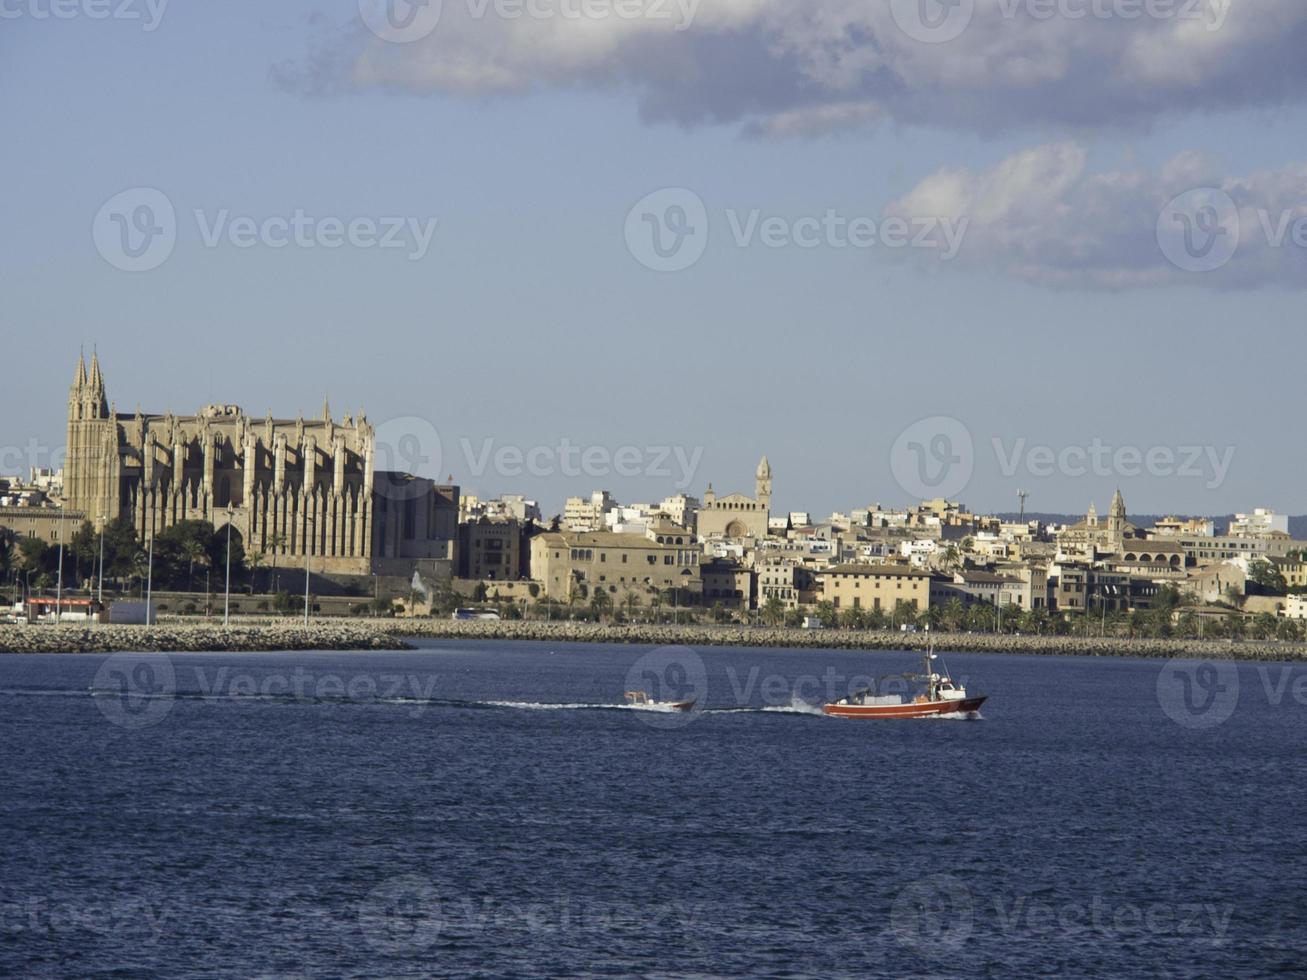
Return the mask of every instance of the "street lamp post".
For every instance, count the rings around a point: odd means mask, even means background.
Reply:
[[[146,625],[151,625],[152,615],[152,565],[154,538],[151,532],[148,546],[147,569],[146,598],[146,607],[145,611]]]
[[[57,585],[55,619],[56,624],[60,623],[62,618],[61,606],[64,545],[64,528],[60,525],[59,532],[59,541],[58,562]]]
[[[99,546],[99,568],[97,594],[97,601],[102,608],[103,604],[104,553],[104,545],[105,515],[100,515],[99,519],[100,523]]]
[[[307,629],[309,624],[310,606],[310,561],[311,557],[310,540],[306,535],[304,542],[305,583],[304,604],[304,625]],[[313,517],[306,517],[306,529],[314,523]]]
[[[230,602],[231,551],[232,509],[229,503],[227,510],[227,536],[226,575],[224,606],[224,629],[229,626]]]

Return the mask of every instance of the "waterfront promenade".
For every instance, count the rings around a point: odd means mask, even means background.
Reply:
[[[150,626],[104,625],[66,625],[0,626],[0,653],[70,653],[321,650],[391,650],[407,648],[409,639],[425,638],[538,641],[566,643],[757,647],[856,650],[912,650],[926,647],[929,634],[887,631],[815,630],[776,627],[639,625],[605,625],[590,623],[534,621],[458,621],[434,619],[381,619],[311,622],[307,627],[298,619],[239,618],[227,629],[220,622],[174,619]],[[1041,655],[1250,660],[1307,660],[1307,644],[1252,640],[1131,639],[1122,637],[1024,636],[971,633],[934,633],[935,649],[947,653],[988,652]]]

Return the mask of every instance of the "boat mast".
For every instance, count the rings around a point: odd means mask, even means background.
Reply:
[[[924,656],[925,676],[927,683],[927,699],[933,702],[936,698],[936,690],[935,673],[933,669],[933,638],[930,634],[930,628],[928,623],[926,629],[928,637],[928,646]]]

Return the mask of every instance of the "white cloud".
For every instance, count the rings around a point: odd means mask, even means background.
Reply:
[[[1114,289],[1189,284],[1220,288],[1245,288],[1274,285],[1297,289],[1307,286],[1307,162],[1239,177],[1217,178],[1212,164],[1196,152],[1181,154],[1152,173],[1141,168],[1091,171],[1084,146],[1062,141],[1017,152],[985,172],[953,167],[929,176],[885,208],[886,216],[949,218],[966,224],[966,239],[953,265],[1006,275],[1041,285]]]
[[[1302,98],[1307,78],[1307,4],[1299,0],[978,0],[960,35],[945,43],[924,43],[902,27],[903,11],[916,9],[914,0],[790,0],[444,0],[442,16],[430,33],[411,43],[388,43],[368,32],[361,20],[317,48],[307,60],[279,70],[285,83],[312,90],[388,87],[423,93],[505,94],[552,87],[631,88],[645,118],[744,124],[754,131],[786,135],[857,126],[879,118],[988,130],[1034,125],[1146,125],[1163,116],[1224,107],[1265,106]],[[564,16],[588,5],[593,16]]]

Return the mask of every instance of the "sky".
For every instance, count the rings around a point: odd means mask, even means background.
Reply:
[[[467,494],[524,493],[556,513],[566,497],[605,488],[625,502],[751,489],[763,453],[774,469],[773,511],[829,512],[946,494],[980,511],[1017,509],[1079,513],[1121,488],[1132,513],[1306,512],[1307,457],[1300,431],[1307,251],[1307,5],[1291,0],[436,0],[190,4],[127,0],[0,0],[0,175],[1,473],[57,462],[78,349],[97,350],[117,410],[190,413],[209,403],[237,404],[255,415],[367,414],[392,465],[459,483]]]

